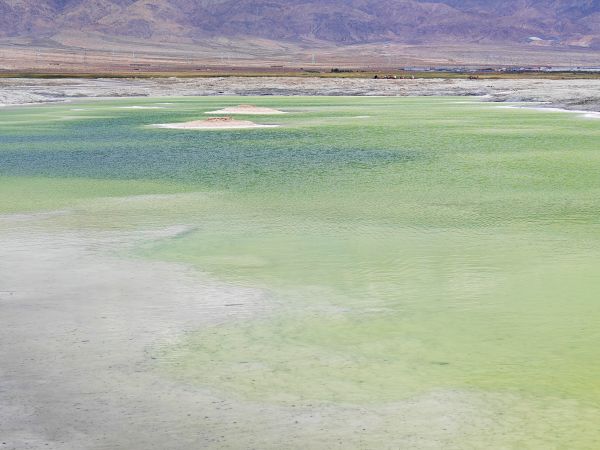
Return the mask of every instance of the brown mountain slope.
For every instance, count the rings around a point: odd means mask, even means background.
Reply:
[[[198,39],[217,36],[234,37],[239,36],[296,41],[317,39],[338,44],[351,44],[387,41],[409,43],[490,43],[531,42],[539,45],[600,47],[600,0],[320,0],[0,0],[0,36],[50,36],[60,31],[73,30],[152,39]]]

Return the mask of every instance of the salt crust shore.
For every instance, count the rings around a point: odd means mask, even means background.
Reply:
[[[55,102],[91,98],[133,97],[206,96],[233,95],[244,96],[278,95],[291,96],[313,95],[332,96],[477,96],[491,102],[520,102],[547,103],[549,107],[600,112],[600,80],[545,80],[541,79],[461,80],[442,79],[400,80],[344,79],[267,77],[261,78],[223,77],[221,78],[171,79],[68,79],[53,80],[14,78],[0,79],[0,104],[10,105]]]
[[[135,105],[133,106],[126,106],[116,107],[119,109],[145,109],[143,110],[152,109],[164,109],[163,107],[159,106],[143,106]]]
[[[275,115],[286,114],[285,112],[276,109],[263,107],[259,107],[252,105],[237,105],[239,106],[227,107],[219,110],[207,112],[204,114],[221,114],[236,115],[234,114],[243,115]]]
[[[581,110],[572,110],[563,108],[549,107],[540,106],[518,105],[498,105],[499,108],[514,109],[523,109],[544,112],[548,112],[569,113],[576,114],[584,118],[593,119],[600,119],[600,112]]]
[[[197,130],[212,130],[235,129],[269,128],[278,127],[278,125],[257,124],[251,121],[241,120],[236,120],[229,117],[222,117],[218,118],[211,118],[181,123],[161,124],[157,124],[151,125],[151,127],[158,128],[176,129]]]

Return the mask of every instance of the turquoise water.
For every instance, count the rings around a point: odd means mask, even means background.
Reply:
[[[493,441],[497,448],[594,448],[600,438],[600,307],[600,122],[568,114],[497,108],[493,105],[450,98],[272,98],[243,99],[223,97],[160,100],[154,99],[98,101],[0,110],[0,213],[69,209],[76,212],[49,222],[51,229],[106,230],[186,225],[188,231],[175,237],[146,242],[135,250],[135,257],[188,263],[222,281],[264,289],[272,296],[273,312],[247,321],[210,327],[184,337],[177,345],[156,348],[157,370],[182,382],[206,386],[234,397],[285,405],[316,401],[337,404],[382,405],[438,390],[474,392],[519,405],[506,413],[514,426]],[[260,123],[279,124],[280,128],[206,131],[154,129],[146,125],[198,119],[206,111],[247,102],[288,111],[287,115],[243,117]],[[131,105],[161,107],[157,109],[122,109]]]

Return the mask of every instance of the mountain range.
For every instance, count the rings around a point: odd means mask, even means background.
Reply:
[[[323,0],[0,0],[0,37],[49,37],[65,30],[166,41],[191,42],[211,37],[244,38],[250,37],[292,42],[316,40],[341,45],[380,42],[394,42],[410,44],[460,43],[495,44],[525,43],[534,46],[600,48],[600,0]]]

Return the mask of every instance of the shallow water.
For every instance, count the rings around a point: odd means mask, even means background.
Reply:
[[[162,376],[187,385],[209,388],[229,398],[288,407],[315,404],[379,407],[437,392],[466,392],[482,399],[481,416],[493,411],[488,436],[459,432],[453,441],[457,448],[480,448],[482,442],[502,448],[593,448],[600,438],[600,336],[598,299],[600,280],[600,123],[569,114],[494,108],[478,102],[458,102],[456,98],[255,98],[252,103],[290,112],[276,117],[248,117],[258,123],[282,125],[270,129],[201,131],[157,129],[147,125],[201,119],[205,112],[250,101],[234,97],[155,99],[117,100],[3,109],[0,113],[0,212],[6,214],[59,211],[39,225],[47,232],[80,232],[133,231],[184,224],[184,233],[146,240],[125,253],[127,257],[188,264],[223,282],[269,291],[273,312],[240,322],[222,322],[182,336],[176,343],[157,341],[151,350],[154,368]],[[375,432],[363,438],[366,446],[382,437]],[[426,422],[414,433],[428,436]]]

